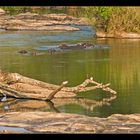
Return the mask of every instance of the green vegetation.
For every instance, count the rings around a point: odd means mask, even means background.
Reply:
[[[7,14],[11,15],[15,15],[20,13],[29,12],[41,14],[50,13],[68,13],[66,12],[70,9],[69,8],[65,6],[60,6],[62,7],[58,6],[59,7],[51,6],[40,6],[42,7],[36,6],[0,6],[0,8],[1,8],[6,11]]]
[[[7,12],[5,13],[12,15],[17,14],[23,12],[29,11],[31,9],[29,7],[17,6],[1,6],[0,8],[1,8]]]
[[[118,31],[123,32],[121,31],[129,32],[133,32],[140,33],[140,7],[115,7],[95,6],[90,6],[88,7],[75,7],[75,12],[73,12],[73,15],[79,17],[84,17],[88,18],[91,24],[96,27],[97,30],[101,30],[106,32],[110,32]],[[70,7],[68,7],[69,9],[70,11]]]
[[[42,7],[38,7],[24,6],[0,6],[0,8],[1,8],[6,11],[7,14],[11,15],[15,15],[21,13],[29,12],[41,14],[46,13],[51,13],[51,8],[47,7],[43,7],[42,5]]]
[[[119,31],[134,32],[140,33],[140,7],[123,7],[119,8],[115,7],[117,8],[113,9],[111,13],[107,24],[108,26],[107,31],[109,32],[118,30]]]
[[[140,7],[95,7],[91,6],[93,7],[83,7],[82,11],[83,11],[82,15],[80,16],[84,16],[83,15],[89,19],[96,28],[96,29],[112,33],[110,32],[118,31],[133,32],[140,33]]]

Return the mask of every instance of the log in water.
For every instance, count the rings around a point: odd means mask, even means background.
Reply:
[[[93,90],[101,88],[104,92],[105,91],[109,92],[113,94],[117,94],[115,93],[117,92],[108,87],[109,85],[110,87],[110,83],[106,84],[102,84],[97,82],[93,80],[93,77],[87,79],[82,83],[81,84],[74,87],[64,87],[68,82],[69,81],[65,81],[60,85],[56,85],[47,83],[37,80],[23,76],[17,73],[8,73],[1,71],[0,72],[0,93],[4,96],[8,96],[18,98],[38,99],[43,100],[51,100],[55,97],[75,97],[76,95],[76,93],[86,91]],[[93,85],[89,87],[89,84],[94,84],[94,87]]]

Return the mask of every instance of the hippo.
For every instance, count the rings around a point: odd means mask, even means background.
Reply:
[[[27,54],[29,52],[25,50],[21,50],[19,51],[18,52],[18,53],[25,54]]]
[[[81,49],[94,48],[94,45],[93,44],[85,43],[77,43],[79,44],[72,45],[60,44],[58,47],[63,50],[64,49],[73,49],[71,50],[76,49]]]
[[[82,43],[81,46],[83,49],[92,48],[94,47],[94,44],[86,43]]]
[[[51,55],[55,53],[57,50],[55,49],[49,49],[48,51]]]
[[[21,50],[17,52],[21,54],[26,54],[34,56],[38,55],[38,53],[36,52],[29,52],[25,50]]]
[[[64,44],[60,44],[59,47],[61,49],[67,49],[68,47],[68,45],[67,45],[63,43]]]

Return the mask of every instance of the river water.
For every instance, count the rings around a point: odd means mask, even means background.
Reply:
[[[57,101],[53,103],[47,103],[43,101],[37,101],[21,100],[9,99],[5,102],[0,102],[0,112],[19,111],[55,111],[71,113],[82,114],[89,116],[105,117],[118,113],[125,114],[140,113],[140,40],[132,39],[107,39],[95,38],[95,33],[90,26],[78,26],[82,29],[80,31],[70,32],[60,32],[26,31],[0,31],[0,68],[5,71],[12,72],[16,72],[26,76],[47,82],[55,84],[59,84],[63,81],[67,80],[69,81],[68,86],[74,86],[81,83],[87,76],[92,76],[97,81],[103,83],[111,83],[111,88],[117,91],[117,98],[112,101],[110,105],[102,104],[104,105],[98,105],[98,102],[102,101],[104,98],[108,98],[112,95],[106,93],[101,90],[96,90],[88,92],[80,93],[79,92],[77,96],[89,101],[94,101],[94,107],[91,109],[89,104],[86,102],[84,106],[76,100],[65,99]],[[56,46],[62,43],[66,43],[71,44],[80,43],[82,42],[87,42],[96,44],[104,46],[104,48],[95,49],[89,50],[79,50],[63,52],[54,53],[53,55],[50,55],[47,50]],[[39,55],[35,56],[31,55],[22,55],[17,52],[24,49],[32,52],[36,51]]]

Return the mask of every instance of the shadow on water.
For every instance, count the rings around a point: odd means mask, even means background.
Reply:
[[[79,110],[79,114],[85,114],[85,110],[87,113],[86,115],[90,116],[90,112],[94,112],[95,107],[110,106],[112,101],[116,99],[116,97],[114,94],[113,96],[104,98],[101,100],[92,100],[80,97],[74,98],[55,98],[51,101],[32,100],[25,99],[21,99],[7,98],[7,101],[4,102],[0,102],[0,112],[4,112],[19,111],[23,112],[34,111],[46,111],[62,113],[60,112],[66,112],[64,109],[67,105],[68,106],[72,108],[72,110],[69,109],[67,112],[68,113],[75,113],[74,110],[74,108],[78,106],[78,107],[82,109]]]

